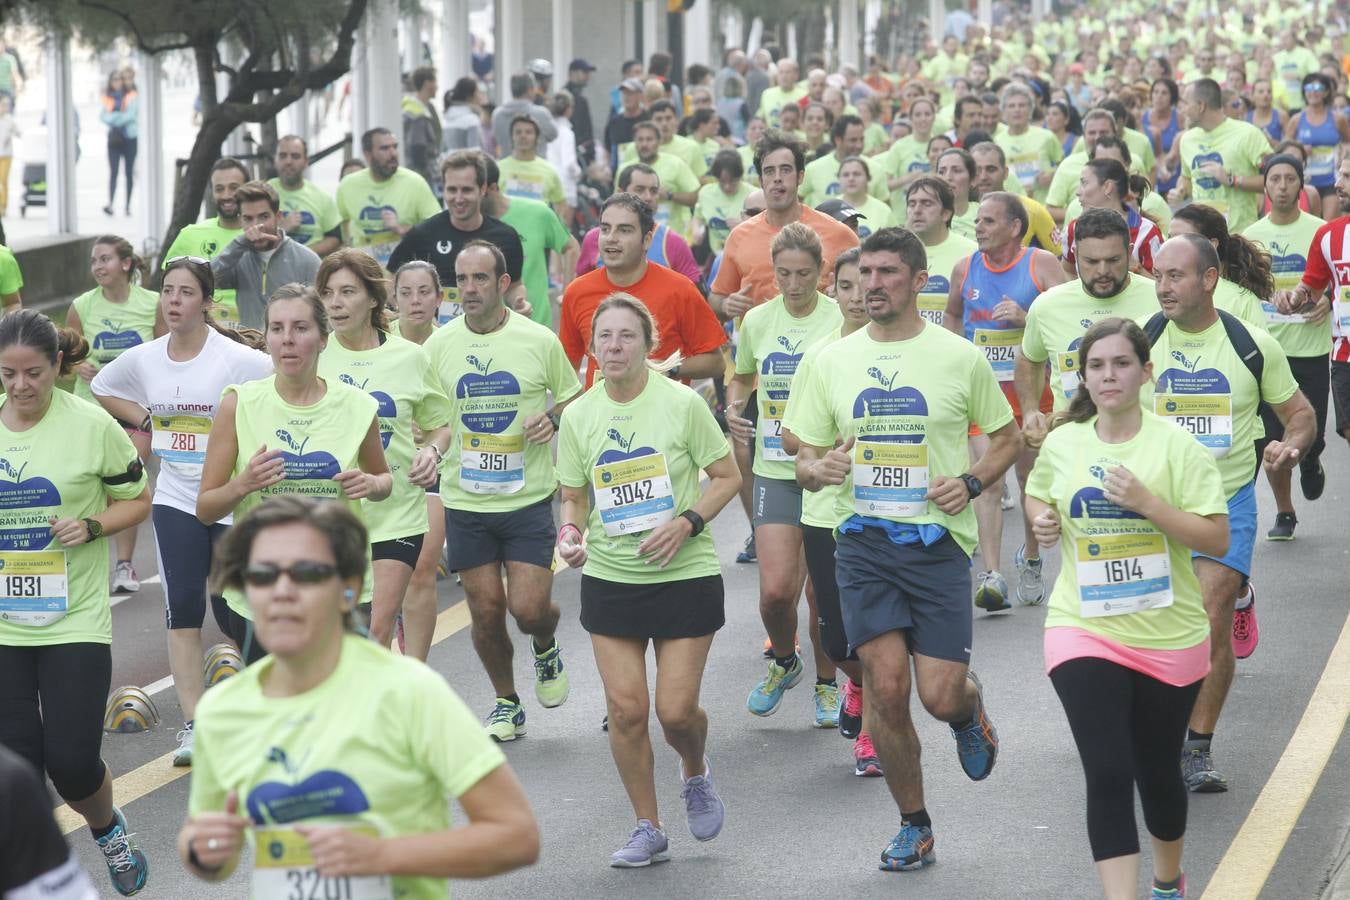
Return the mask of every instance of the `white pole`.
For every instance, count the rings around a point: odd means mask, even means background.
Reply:
[[[140,73],[139,83],[140,105],[139,139],[140,160],[145,174],[140,180],[140,203],[144,210],[140,218],[146,229],[146,248],[154,247],[154,252],[158,251],[158,243],[167,226],[167,212],[165,183],[166,171],[170,178],[173,173],[172,165],[167,165],[163,148],[163,103],[162,94],[163,74],[159,55],[141,53],[138,62]]]
[[[522,0],[498,0],[500,32],[499,39],[495,41],[496,55],[499,61],[499,89],[500,101],[504,103],[511,99],[509,82],[512,75],[524,70],[525,59],[523,54],[524,24]]]
[[[838,39],[838,60],[841,65],[847,64],[859,68],[858,0],[840,0],[839,9],[839,19],[837,27]]]
[[[47,173],[48,234],[56,235],[76,233],[78,229],[76,197],[75,110],[73,99],[69,38],[52,35],[47,39],[47,119],[50,153],[50,169]]]
[[[642,51],[644,68],[651,55],[659,50],[658,39],[658,29],[659,19],[663,12],[663,5],[656,0],[643,0],[643,47]]]
[[[471,73],[470,62],[469,5],[468,0],[443,0],[441,20],[441,56],[439,76],[442,92],[450,88],[456,80]]]
[[[554,76],[550,81],[551,87],[555,92],[567,83],[568,77],[567,67],[574,55],[573,17],[575,13],[573,0],[552,0],[552,43],[551,47]]]

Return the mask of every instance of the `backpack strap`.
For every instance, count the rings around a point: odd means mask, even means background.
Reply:
[[[1264,371],[1264,357],[1246,324],[1228,312],[1216,309],[1230,343],[1256,381],[1259,395]]]
[[[1157,312],[1144,324],[1143,329],[1148,339],[1150,348],[1155,345],[1162,335],[1165,329],[1167,322],[1165,315],[1161,312]]]

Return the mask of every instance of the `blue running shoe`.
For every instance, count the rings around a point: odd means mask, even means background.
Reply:
[[[879,868],[884,871],[913,871],[936,862],[933,833],[930,826],[916,826],[906,823],[882,853]]]
[[[771,716],[776,712],[786,691],[796,686],[802,676],[804,669],[800,656],[794,654],[792,667],[785,669],[772,659],[769,663],[767,675],[750,694],[747,700],[747,707],[752,714],[763,717]]]
[[[704,774],[686,778],[682,777],[681,797],[685,800],[688,826],[692,835],[701,842],[713,840],[721,832],[725,819],[725,807],[713,784],[710,764],[705,756],[704,761]]]
[[[144,854],[132,840],[134,834],[128,832],[127,820],[121,810],[113,807],[116,823],[111,831],[96,841],[104,857],[114,887],[121,896],[131,896],[143,889],[148,880],[148,863]]]
[[[975,673],[968,670],[967,677],[974,683],[977,692],[976,707],[970,724],[962,729],[950,728],[957,743],[958,756],[961,766],[970,779],[976,781],[985,779],[991,772],[997,759],[998,743],[997,733],[985,710],[982,694],[982,685]]]
[[[668,840],[663,831],[655,827],[650,820],[641,819],[633,830],[626,844],[612,855],[610,862],[611,867],[631,868],[646,867],[653,863],[669,861]]]
[[[1183,873],[1180,877],[1177,887],[1169,889],[1160,888],[1155,880],[1152,887],[1149,900],[1184,900],[1185,896],[1185,877]]]

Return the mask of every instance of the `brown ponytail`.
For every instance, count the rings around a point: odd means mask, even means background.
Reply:
[[[103,245],[110,246],[121,260],[128,260],[132,261],[132,268],[127,272],[128,282],[143,285],[149,284],[150,278],[150,268],[148,262],[134,251],[132,244],[126,239],[120,236],[108,234],[97,237],[94,242],[94,246]]]
[[[1142,366],[1150,362],[1150,345],[1147,336],[1139,325],[1132,320],[1119,317],[1111,317],[1097,322],[1088,328],[1083,337],[1078,352],[1078,370],[1081,378],[1086,371],[1089,351],[1097,341],[1118,334],[1126,337]],[[1068,408],[1051,415],[1049,426],[1050,430],[1069,422],[1086,422],[1097,414],[1098,410],[1083,382],[1076,390]]]

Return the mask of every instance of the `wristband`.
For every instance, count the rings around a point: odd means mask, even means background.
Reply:
[[[566,523],[558,530],[557,543],[562,543],[564,533],[569,531],[576,532],[577,540],[580,541],[582,534],[578,526],[571,523]]]
[[[443,453],[438,446],[432,443],[425,445],[434,452],[439,462],[443,461],[444,457]]]
[[[680,513],[680,517],[685,519],[690,523],[692,528],[691,537],[697,537],[704,529],[706,523],[702,516],[692,509],[688,509]]]

